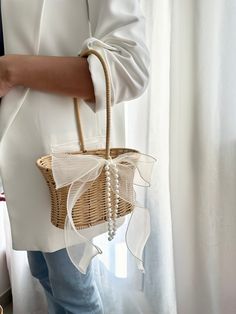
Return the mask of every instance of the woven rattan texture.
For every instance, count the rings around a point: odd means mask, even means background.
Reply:
[[[105,170],[103,169],[100,176],[96,179],[92,185],[75,204],[72,211],[73,222],[78,230],[102,223],[108,220],[106,209],[107,207],[105,194]],[[55,182],[53,178],[51,167],[51,155],[48,155],[41,158],[36,162],[45,179],[49,188],[51,200],[51,221],[53,225],[64,230],[64,225],[67,212],[66,205],[69,186],[57,189],[55,189]],[[129,213],[134,209],[133,205],[121,199],[120,199],[117,217],[121,217]],[[114,158],[124,153],[131,152],[136,152],[135,150],[124,148],[112,148],[110,151],[111,157]],[[106,152],[104,148],[99,150],[90,150],[86,152],[73,152],[70,154],[84,154],[96,155],[104,158]],[[114,192],[111,193],[112,199],[112,203],[114,206]]]

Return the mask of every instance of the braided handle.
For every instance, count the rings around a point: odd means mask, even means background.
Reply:
[[[88,49],[78,56],[83,57],[85,57],[91,54],[92,54],[96,55],[101,62],[102,64],[105,76],[106,86],[106,151],[105,158],[108,159],[110,158],[110,143],[111,121],[111,87],[108,69],[105,61],[102,55],[97,51],[93,49]],[[84,140],[81,122],[80,117],[79,107],[79,103],[78,98],[74,98],[75,112],[77,119],[78,137],[79,135],[80,147],[83,152],[87,151],[85,149]]]

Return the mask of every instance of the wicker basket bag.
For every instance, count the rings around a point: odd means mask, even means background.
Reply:
[[[117,173],[117,178],[110,180],[116,180],[117,184],[116,186],[117,190],[115,191],[109,187],[110,183],[109,170],[109,166],[105,164],[100,174],[93,183],[90,188],[85,191],[75,204],[72,211],[73,222],[76,228],[79,229],[88,228],[95,225],[129,214],[134,208],[133,204],[119,197],[116,192],[119,191],[119,186],[118,175]],[[126,148],[110,148],[111,113],[111,86],[107,66],[102,55],[97,50],[89,49],[79,56],[84,57],[93,54],[97,56],[101,62],[105,74],[106,86],[106,145],[105,149],[87,150],[85,148],[79,110],[79,102],[77,98],[73,98],[74,102],[74,106],[77,123],[77,128],[80,147],[80,151],[73,152],[69,152],[66,154],[92,155],[102,157],[106,160],[112,160],[122,154],[138,151]],[[65,220],[67,215],[67,201],[69,186],[65,186],[56,189],[56,185],[54,179],[52,169],[52,155],[47,155],[40,158],[35,162],[44,177],[49,188],[51,199],[51,221],[53,225],[59,228],[64,229]],[[132,188],[130,185],[126,188]],[[111,235],[109,241],[113,237]],[[113,236],[115,232],[113,229]]]

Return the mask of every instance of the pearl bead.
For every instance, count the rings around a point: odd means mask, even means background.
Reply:
[[[119,190],[120,184],[118,170],[116,165],[113,161],[112,159],[106,161],[105,171],[106,181],[107,204],[108,228],[108,240],[111,241],[116,233],[117,225],[116,219],[118,216],[119,204],[118,206],[119,200]],[[114,185],[115,192],[114,199],[114,206],[113,204],[111,196],[112,192],[111,191],[111,184]],[[112,167],[114,172],[110,173],[110,167]]]

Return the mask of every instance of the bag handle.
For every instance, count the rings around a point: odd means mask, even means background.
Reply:
[[[103,57],[97,50],[91,49],[87,49],[82,53],[78,56],[83,57],[90,56],[88,55],[92,54],[96,55],[101,62],[104,71],[106,84],[106,145],[105,158],[108,159],[110,158],[110,149],[111,117],[111,87],[109,75],[108,67]],[[73,98],[74,100],[75,111],[77,122],[77,127],[80,145],[81,150],[82,152],[86,152],[83,133],[80,116],[79,105],[79,99],[77,98]]]

